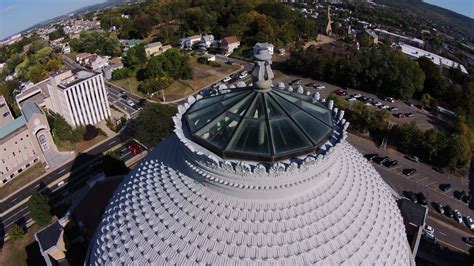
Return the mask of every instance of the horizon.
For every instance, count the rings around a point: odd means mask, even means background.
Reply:
[[[423,2],[449,10],[458,14],[463,15],[471,19],[474,19],[474,2],[471,0],[422,0]]]

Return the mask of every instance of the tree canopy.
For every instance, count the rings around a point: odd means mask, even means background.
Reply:
[[[83,52],[96,53],[102,55],[117,56],[121,56],[121,47],[119,42],[117,38],[113,36],[108,36],[106,32],[100,31],[82,31],[78,39],[74,39],[70,40],[69,44],[73,51],[78,52]]]
[[[48,225],[52,218],[50,211],[51,208],[48,202],[48,198],[45,196],[35,191],[31,196],[27,203],[28,210],[31,216],[31,217],[35,223],[42,227]]]
[[[135,137],[142,143],[151,148],[155,147],[158,143],[167,137],[172,133],[173,127],[173,123],[172,118],[177,111],[175,107],[167,105],[157,103],[155,104],[149,105],[142,110],[136,119],[132,121],[133,126],[136,128]]]

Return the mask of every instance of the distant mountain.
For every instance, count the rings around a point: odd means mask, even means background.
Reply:
[[[447,27],[452,30],[461,32],[467,37],[474,40],[474,20],[468,17],[449,10],[444,8],[426,3],[420,0],[399,0],[395,1],[391,0],[376,0],[373,2],[395,8],[403,12],[407,11],[414,13],[419,16],[423,18],[434,22],[440,25]]]

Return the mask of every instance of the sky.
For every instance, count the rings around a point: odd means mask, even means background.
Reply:
[[[70,12],[89,5],[105,2],[105,0],[0,0],[0,40],[26,29],[38,23]]]
[[[467,16],[471,18],[474,18],[474,0],[424,0],[424,2],[434,5],[442,7],[463,15]]]

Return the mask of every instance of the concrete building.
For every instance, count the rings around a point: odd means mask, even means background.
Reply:
[[[39,162],[44,162],[48,168],[50,162],[56,160],[57,149],[53,141],[48,123],[46,117],[36,104],[32,102],[25,102],[21,108],[22,116],[15,119],[10,116],[2,121],[0,125],[0,179],[1,181],[0,186],[2,186],[22,172],[35,164]],[[7,106],[1,107],[2,112],[10,112]],[[4,98],[1,96],[0,101]]]
[[[57,221],[43,229],[35,234],[35,238],[37,243],[38,243],[41,255],[42,255],[47,266],[58,265],[69,265],[66,259],[66,246],[64,240],[64,230],[60,223]]]
[[[0,128],[14,120],[14,119],[9,108],[7,103],[3,95],[0,95]]]
[[[264,42],[266,43],[256,43],[253,48],[253,54],[259,54],[257,53],[261,50],[267,50],[271,56],[272,55],[274,54],[274,45],[270,43]]]
[[[421,57],[426,57],[430,59],[434,64],[447,68],[459,68],[461,72],[465,73],[463,74],[468,74],[467,70],[463,65],[453,61],[449,59],[422,49],[406,44],[401,43],[399,47],[402,53],[409,57],[413,59],[417,59]]]
[[[87,265],[131,264],[138,265],[414,265],[402,218],[391,191],[372,165],[351,145],[346,141],[348,124],[344,118],[344,112],[336,109],[333,102],[320,100],[319,93],[312,95],[295,92],[282,83],[272,87],[271,55],[264,49],[255,56],[255,65],[252,71],[253,85],[206,97],[189,97],[186,103],[178,106],[178,112],[173,119],[175,125],[174,134],[160,143],[120,184],[105,211],[90,248]]]
[[[202,45],[206,48],[208,48],[213,44],[215,40],[214,35],[210,34],[206,34],[201,36],[201,41]]]
[[[145,52],[147,56],[148,57],[149,57],[161,54],[161,50],[162,44],[161,42],[155,42],[153,43],[152,43],[145,45]]]
[[[411,37],[406,36],[394,33],[381,29],[374,29],[379,38],[379,40],[387,40],[391,42],[399,44],[400,43],[404,43],[417,46],[418,47],[422,48],[425,44],[423,40],[417,38]]]
[[[104,120],[109,117],[110,113],[108,101],[102,73],[97,73],[85,70],[76,70],[73,72],[70,70],[62,72],[56,73],[50,76],[50,81],[48,84],[48,89],[51,100],[51,108],[54,112],[58,113],[64,117],[68,123],[74,127],[81,125],[85,125],[89,124],[94,125]]]
[[[193,46],[201,41],[201,35],[194,35],[184,38],[183,38],[178,41],[178,45],[179,45],[181,49],[189,49],[193,48]]]
[[[102,56],[95,54],[89,58],[89,59],[86,65],[85,66],[95,71],[99,70],[109,65],[109,57],[107,56]]]
[[[240,46],[240,42],[236,36],[229,36],[224,38],[223,38],[220,43],[220,48],[223,54],[228,55],[232,54],[234,50]]]
[[[122,59],[117,57],[109,60],[109,65],[102,70],[103,74],[105,79],[111,79],[113,71],[123,68],[124,65],[123,64],[121,60]]]

